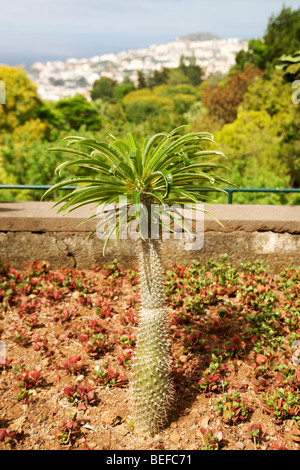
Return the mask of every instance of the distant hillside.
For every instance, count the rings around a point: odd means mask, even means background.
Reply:
[[[179,38],[182,40],[195,41],[204,41],[216,39],[220,39],[220,37],[216,35],[209,33],[192,33],[187,35]]]

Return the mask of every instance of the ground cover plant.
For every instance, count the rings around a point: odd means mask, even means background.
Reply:
[[[175,265],[167,270],[164,280],[170,337],[171,379],[177,394],[168,425],[152,437],[142,437],[136,434],[129,384],[136,345],[140,303],[137,270],[122,270],[116,261],[89,271],[66,268],[51,270],[47,263],[33,262],[18,268],[0,264],[0,449],[139,449],[223,450],[228,449],[299,450],[300,434],[299,365],[300,311],[300,267],[290,267],[275,275],[260,261],[233,266],[225,253],[220,259],[183,266]]]

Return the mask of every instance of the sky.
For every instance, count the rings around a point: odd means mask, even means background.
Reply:
[[[167,42],[184,35],[197,32],[205,32],[214,34],[223,38],[236,37],[247,39],[262,37],[266,29],[270,15],[280,13],[284,3],[280,0],[148,0],[0,0],[0,63],[15,65],[22,63],[27,66],[37,60],[43,61],[59,59],[89,57],[106,53],[117,53],[123,50],[136,49]],[[284,5],[297,9],[300,5],[299,0],[287,0]]]

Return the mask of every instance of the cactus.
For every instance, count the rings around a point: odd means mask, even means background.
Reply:
[[[137,430],[141,433],[153,435],[167,422],[168,414],[174,395],[169,375],[170,347],[168,340],[168,318],[165,301],[163,285],[163,279],[164,271],[162,265],[160,253],[160,242],[156,240],[140,240],[140,284],[141,302],[139,332],[132,377],[132,389]]]
[[[165,213],[169,204],[194,205],[208,199],[201,193],[201,189],[211,189],[224,191],[215,184],[233,184],[225,178],[211,174],[211,170],[225,167],[217,162],[204,161],[205,156],[224,157],[222,153],[211,150],[204,150],[202,146],[205,142],[214,143],[213,135],[207,132],[195,132],[181,135],[185,126],[180,126],[169,133],[163,132],[148,137],[139,146],[130,132],[125,140],[120,140],[109,134],[106,140],[88,139],[77,136],[70,136],[63,139],[67,146],[55,147],[48,151],[63,152],[76,157],[59,165],[55,170],[59,174],[67,168],[73,166],[88,168],[94,175],[69,178],[54,185],[44,194],[43,198],[68,185],[78,185],[74,190],[61,197],[54,206],[61,204],[58,212],[68,212],[85,205],[95,204],[107,214],[92,233],[100,234],[100,227],[106,227],[102,234],[105,241],[103,249],[104,254],[108,242],[114,232],[116,241],[119,234],[135,220],[140,234],[140,290],[141,294],[140,327],[133,370],[131,387],[133,394],[136,428],[140,433],[153,434],[166,424],[169,409],[174,395],[169,376],[170,351],[168,341],[168,319],[163,287],[164,275],[160,252],[161,230],[159,239],[153,240],[141,233],[144,226],[150,227],[151,222],[159,223],[162,230],[162,219],[152,216],[150,208],[152,204],[162,205],[161,214]],[[89,217],[86,221],[98,216],[99,212]],[[116,203],[120,204],[112,209],[108,207]],[[197,192],[190,191],[196,188]]]

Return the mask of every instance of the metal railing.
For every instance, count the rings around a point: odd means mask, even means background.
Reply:
[[[300,188],[220,188],[224,190],[228,193],[228,204],[232,204],[233,202],[233,193],[241,192],[254,193],[263,193],[261,192],[270,193],[299,193],[300,195]],[[203,190],[206,191],[215,191],[212,189],[206,189],[208,190]],[[197,191],[197,189],[190,189],[193,191]]]
[[[220,188],[228,193],[228,204],[233,204],[233,193],[241,192],[254,193],[300,193],[300,188]],[[22,185],[4,184],[0,184],[0,189],[13,190],[42,190],[46,191],[48,189],[52,187],[52,185]],[[209,192],[213,192],[218,190],[210,189],[206,189],[190,188],[191,191]],[[65,186],[59,190],[72,190],[77,188],[77,186]]]

